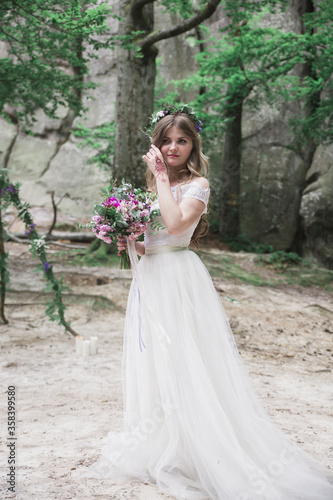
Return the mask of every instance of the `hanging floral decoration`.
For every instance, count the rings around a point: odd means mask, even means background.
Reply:
[[[24,223],[26,228],[25,233],[29,238],[30,241],[29,250],[35,257],[40,259],[42,266],[44,276],[47,282],[46,287],[46,291],[52,293],[52,299],[46,305],[46,314],[51,321],[56,321],[65,327],[65,330],[76,336],[77,334],[71,327],[69,322],[65,318],[64,314],[66,307],[63,302],[62,296],[63,288],[63,279],[57,280],[54,275],[53,270],[53,266],[47,260],[46,251],[48,247],[45,240],[45,236],[39,236],[35,224],[29,211],[31,205],[22,202],[19,196],[19,184],[12,184],[9,179],[7,170],[3,168],[0,172],[0,316],[4,323],[8,323],[4,313],[4,306],[6,286],[9,280],[9,275],[7,267],[8,254],[4,249],[4,242],[6,238],[6,233],[1,214],[8,206],[12,205],[16,207],[18,211],[18,216]]]

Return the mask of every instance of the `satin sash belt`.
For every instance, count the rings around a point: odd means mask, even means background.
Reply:
[[[152,255],[164,253],[182,251],[189,250],[188,247],[175,246],[165,245],[161,245],[157,246],[153,246],[147,247],[145,249],[145,255]]]

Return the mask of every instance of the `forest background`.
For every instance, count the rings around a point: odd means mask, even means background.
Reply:
[[[209,226],[225,241],[252,248],[254,241],[269,249],[298,252],[302,256],[312,255],[328,268],[333,266],[333,159],[332,139],[333,6],[329,0],[270,0],[178,1],[124,0],[108,2],[67,0],[60,5],[54,0],[17,2],[9,0],[2,3],[0,12],[1,44],[0,74],[2,82],[0,98],[1,122],[0,146],[2,167],[6,169],[12,182],[21,182],[21,198],[33,206],[51,206],[51,191],[61,200],[59,211],[74,216],[88,217],[97,192],[110,176],[119,179],[125,177],[138,185],[144,185],[144,165],[140,158],[150,144],[142,133],[152,112],[159,109],[165,100],[180,99],[192,105],[203,120],[203,146],[211,161],[212,206]]]

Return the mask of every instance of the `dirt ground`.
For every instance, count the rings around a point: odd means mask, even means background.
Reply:
[[[24,244],[8,243],[11,279],[5,307],[10,324],[0,326],[1,368],[1,481],[0,494],[3,499],[36,500],[102,499],[115,500],[125,499],[154,500],[171,497],[160,492],[152,486],[129,480],[103,480],[84,478],[83,471],[98,458],[105,437],[109,430],[120,430],[122,425],[122,398],[120,370],[125,309],[131,278],[131,272],[103,268],[79,267],[58,263],[53,266],[57,276],[64,275],[70,291],[66,292],[67,316],[75,330],[86,338],[97,334],[99,350],[97,355],[84,358],[75,355],[75,339],[45,317],[45,283],[40,273],[34,271],[35,264]],[[301,447],[326,466],[333,468],[333,405],[332,382],[333,348],[333,295],[320,289],[287,286],[278,288],[254,286],[233,280],[213,279],[230,320],[241,355],[263,404],[276,423]],[[8,472],[7,421],[7,386],[16,387],[16,496],[7,490],[6,476]],[[60,248],[51,246],[51,256]],[[214,249],[215,253],[225,254],[224,250]]]

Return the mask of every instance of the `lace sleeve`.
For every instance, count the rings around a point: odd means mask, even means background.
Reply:
[[[204,189],[202,188],[196,183],[198,185],[193,185],[194,183],[190,184],[192,185],[184,186],[181,199],[182,198],[192,197],[204,202],[205,206],[203,213],[207,213],[207,207],[209,199],[210,193],[210,189],[209,187]]]

